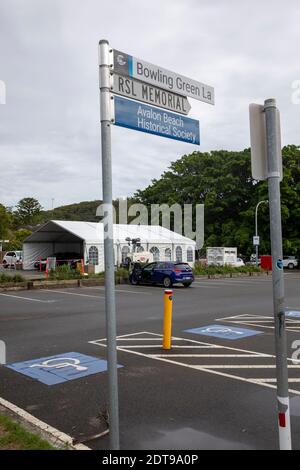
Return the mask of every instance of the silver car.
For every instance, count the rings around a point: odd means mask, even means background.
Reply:
[[[3,261],[3,267],[6,268],[11,267],[15,268],[17,263],[22,263],[22,259],[23,255],[22,251],[10,251],[5,254]]]

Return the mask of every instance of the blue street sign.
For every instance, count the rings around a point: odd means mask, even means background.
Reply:
[[[37,359],[12,364],[5,366],[11,369],[37,380],[47,385],[54,385],[76,379],[102,372],[107,371],[107,361],[98,359],[94,357],[89,356],[74,352],[62,354],[54,356]]]
[[[207,336],[227,339],[234,340],[241,339],[252,336],[263,334],[263,332],[250,329],[238,328],[225,325],[218,325],[214,324],[212,325],[204,326],[199,328],[193,329],[185,330],[185,332],[197,334]]]
[[[200,138],[199,121],[164,110],[117,96],[115,96],[115,125],[131,129],[164,137],[196,145],[200,145]]]

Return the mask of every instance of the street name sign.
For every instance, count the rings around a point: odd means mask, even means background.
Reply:
[[[156,135],[196,145],[200,145],[200,138],[199,121],[176,114],[154,107],[118,96],[114,98],[115,117],[114,124],[118,126]]]
[[[113,66],[115,74],[124,75],[139,80],[181,95],[186,96],[214,105],[214,88],[203,83],[191,79],[145,61],[136,58],[132,56],[117,50],[113,50]]]
[[[131,78],[115,74],[114,77],[114,81],[112,91],[117,94],[139,101],[163,108],[185,115],[189,113],[191,106],[187,98],[166,90],[154,86]]]

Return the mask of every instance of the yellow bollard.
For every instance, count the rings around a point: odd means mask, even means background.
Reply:
[[[171,349],[171,345],[172,323],[172,318],[173,296],[173,291],[171,290],[165,290],[164,297],[164,313],[163,334],[163,346],[162,346],[164,350],[169,350]]]

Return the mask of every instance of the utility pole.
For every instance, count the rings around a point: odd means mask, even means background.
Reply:
[[[107,40],[100,40],[99,45],[100,90],[101,126],[102,171],[104,214],[104,245],[105,267],[105,296],[106,318],[107,352],[109,392],[109,416],[110,450],[119,450],[119,416],[118,393],[117,356],[116,327],[115,277],[114,266],[114,248],[113,225],[112,183],[111,141],[111,107],[110,84],[110,48]]]
[[[275,336],[277,386],[278,421],[279,429],[279,441],[281,450],[291,450],[290,408],[289,403],[288,378],[287,357],[287,344],[285,324],[284,287],[283,255],[282,240],[281,201],[280,189],[281,171],[281,147],[279,113],[274,99],[267,99],[264,104],[266,127],[267,161],[268,175],[270,222],[271,241],[272,251],[272,270]]]

